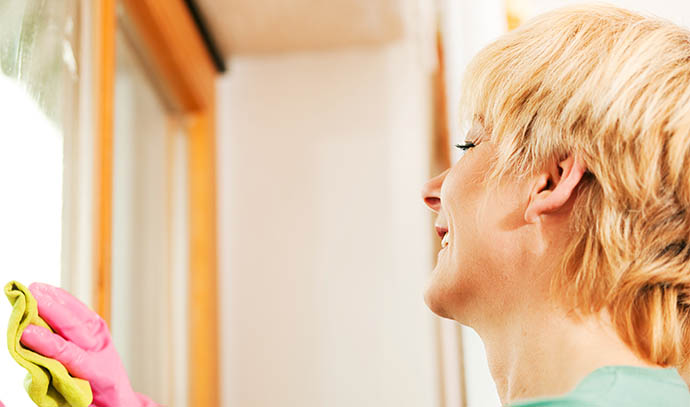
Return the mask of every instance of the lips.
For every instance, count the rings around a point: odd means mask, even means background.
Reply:
[[[442,240],[441,243],[441,247],[444,248],[448,245],[449,242],[448,229],[447,227],[443,227],[438,225],[435,225],[435,230],[436,228],[437,233]]]

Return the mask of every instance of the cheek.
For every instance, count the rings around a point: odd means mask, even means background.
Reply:
[[[468,320],[468,316],[482,314],[478,309],[493,301],[504,285],[505,264],[502,259],[505,247],[504,236],[494,230],[498,221],[494,216],[494,205],[489,201],[485,210],[480,210],[480,201],[472,199],[466,202],[462,211],[453,212],[450,226],[452,231],[449,246],[438,255],[436,266],[428,281],[425,293],[425,302],[432,311],[440,316],[454,319],[459,322]]]
[[[465,320],[471,309],[491,301],[500,285],[501,273],[500,259],[502,235],[496,233],[503,208],[496,199],[485,199],[488,192],[482,182],[486,163],[476,155],[464,157],[455,164],[446,177],[441,189],[441,199],[450,231],[450,245],[438,255],[436,266],[428,281],[424,296],[427,306],[437,315],[461,321]]]
[[[478,300],[478,293],[484,292],[487,280],[485,265],[486,260],[479,249],[484,245],[475,239],[470,239],[469,244],[450,246],[439,255],[436,266],[428,280],[424,298],[426,303],[430,310],[440,316],[455,319],[459,321],[462,319],[463,311],[470,303]]]
[[[431,311],[442,317],[451,318],[457,309],[460,301],[472,290],[473,273],[466,263],[472,252],[478,249],[478,242],[471,236],[476,229],[475,220],[474,196],[477,192],[474,186],[465,182],[463,175],[467,170],[463,164],[468,164],[460,160],[451,170],[446,177],[442,186],[440,195],[449,229],[449,246],[441,251],[440,245],[435,248],[438,252],[436,265],[427,282],[424,296],[425,302]]]

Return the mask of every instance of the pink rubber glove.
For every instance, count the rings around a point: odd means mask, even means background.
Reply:
[[[33,283],[28,288],[37,301],[39,314],[53,329],[56,333],[34,325],[29,325],[22,334],[21,343],[36,352],[60,362],[65,366],[72,376],[89,381],[94,397],[92,407],[149,407],[158,405],[145,396],[134,392],[131,386],[124,367],[114,346],[106,323],[100,316],[74,297],[60,288],[40,283]]]

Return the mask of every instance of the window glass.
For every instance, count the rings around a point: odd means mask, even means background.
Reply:
[[[175,113],[153,71],[136,33],[122,27],[128,27],[126,15],[121,15],[116,40],[116,62],[113,155],[112,274],[112,313],[111,326],[114,340],[134,389],[169,407],[185,407],[187,398],[186,369],[187,284],[188,260],[186,137],[183,117]]]
[[[61,280],[61,252],[63,189],[63,150],[74,127],[78,75],[75,50],[78,22],[77,0],[46,1],[34,0],[3,0],[0,4],[0,188],[2,194],[0,208],[0,286],[12,280],[17,280],[27,285],[36,280],[59,286]],[[6,343],[6,335],[2,332],[0,342],[0,400],[10,407],[34,407],[23,386],[26,371],[10,358]],[[11,311],[8,301],[3,297],[0,301],[0,326],[5,327]]]

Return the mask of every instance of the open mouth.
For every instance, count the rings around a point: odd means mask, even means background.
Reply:
[[[449,234],[447,233],[445,233],[442,239],[441,244],[442,249],[448,246],[449,242]]]
[[[440,238],[442,238],[441,245],[442,249],[446,247],[449,243],[448,228],[440,225],[435,225],[435,228],[437,233]]]

